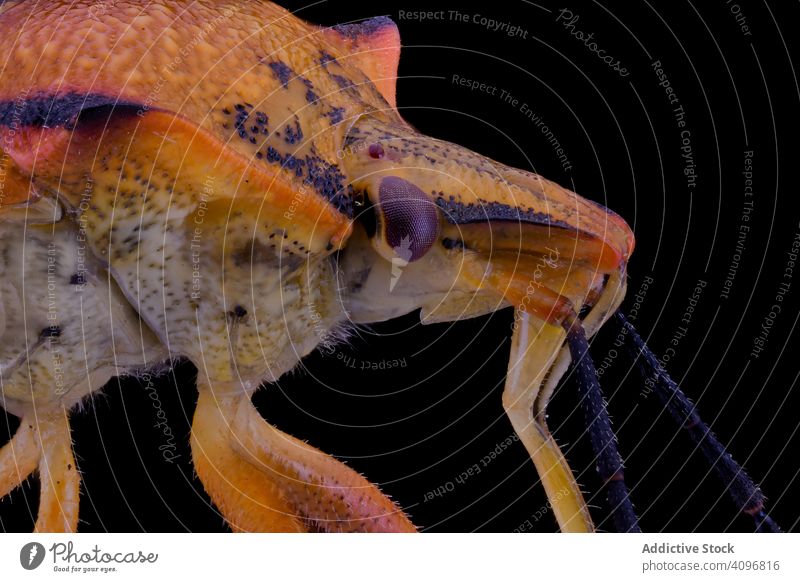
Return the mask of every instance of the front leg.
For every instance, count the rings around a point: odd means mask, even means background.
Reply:
[[[249,395],[217,396],[211,388],[202,385],[192,428],[191,445],[196,471],[206,490],[234,531],[298,532],[303,531],[366,532],[412,532],[416,530],[404,513],[373,484],[339,461],[266,423],[252,404]]]
[[[594,526],[579,487],[565,458],[546,425],[545,403],[542,399],[541,388],[559,353],[564,334],[562,330],[533,318],[524,312],[517,323],[518,327],[513,334],[511,351],[505,388],[503,395],[503,404],[508,417],[534,463],[561,531],[574,533],[594,531]]]

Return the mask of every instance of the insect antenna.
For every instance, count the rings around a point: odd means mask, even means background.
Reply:
[[[626,340],[626,348],[638,367],[643,378],[652,380],[655,393],[676,423],[685,429],[694,443],[701,451],[719,478],[726,486],[728,495],[741,511],[751,516],[755,522],[756,531],[769,533],[781,531],[777,524],[764,510],[764,494],[742,467],[733,459],[708,426],[700,417],[694,404],[668,374],[628,320],[619,310],[615,315],[615,320]]]
[[[589,348],[583,327],[577,318],[563,322],[567,333],[567,339],[577,379],[581,405],[594,454],[598,473],[604,484],[607,503],[612,512],[615,527],[618,532],[637,532],[641,531],[624,479],[623,462],[617,448],[616,437],[612,429],[605,399],[603,395],[594,364],[589,353]]]

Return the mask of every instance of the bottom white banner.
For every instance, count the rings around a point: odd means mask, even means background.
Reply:
[[[476,534],[379,535],[225,534],[1,534],[0,539],[0,574],[3,580],[97,579],[121,581],[184,575],[201,575],[204,581],[216,577],[231,582],[258,575],[260,580],[369,580],[386,581],[414,579],[430,580],[439,575],[448,580],[509,580],[513,578],[548,580],[607,579],[626,580],[800,580],[800,538],[795,534],[758,535],[748,534],[641,534],[616,535]]]

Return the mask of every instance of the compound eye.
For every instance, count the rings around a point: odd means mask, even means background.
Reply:
[[[379,188],[379,205],[382,216],[383,234],[386,242],[398,257],[407,262],[413,262],[425,255],[438,238],[440,227],[440,216],[437,208],[421,189],[407,180],[394,176],[389,176],[382,179]]]

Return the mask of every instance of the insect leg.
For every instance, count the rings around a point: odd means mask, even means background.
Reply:
[[[511,354],[503,397],[503,405],[512,425],[532,458],[561,530],[565,532],[589,532],[595,529],[580,490],[564,457],[547,427],[544,406],[538,406],[541,386],[563,342],[563,330],[522,313],[512,338]]]
[[[64,409],[46,414],[35,414],[30,417],[37,427],[39,445],[41,449],[41,457],[39,461],[40,495],[38,515],[34,532],[76,532],[78,523],[80,480],[73,454],[68,412]]]
[[[212,499],[234,529],[241,531],[417,531],[400,509],[367,480],[341,462],[268,424],[253,406],[249,396],[244,394],[217,398],[209,388],[201,389],[192,431],[192,449],[196,469]]]
[[[273,480],[236,454],[232,447],[230,423],[239,397],[217,397],[212,390],[206,387],[201,387],[191,430],[191,450],[195,469],[205,489],[234,532],[303,532],[305,528],[281,495]]]
[[[593,362],[589,354],[588,346],[583,327],[577,319],[566,320],[564,326],[567,331],[567,342],[569,346],[577,377],[581,402],[593,450],[596,457],[597,470],[605,485],[607,501],[612,511],[616,530],[620,532],[641,532],[624,479],[623,463],[616,444],[616,440]]]
[[[316,529],[327,531],[362,532],[416,532],[415,528],[400,508],[364,477],[341,462],[268,424],[256,410],[249,398],[240,398],[232,426],[235,449],[241,456],[273,477],[303,515],[305,522]]]
[[[36,470],[40,457],[40,450],[37,444],[33,418],[25,414],[21,419],[20,426],[10,441],[0,449],[0,498],[4,497],[25,480]]]
[[[614,319],[624,332],[629,352],[636,362],[644,378],[653,378],[655,393],[677,424],[683,427],[714,469],[721,481],[726,484],[728,494],[737,507],[753,518],[758,532],[779,532],[780,528],[764,510],[764,496],[760,489],[746,472],[726,451],[724,446],[698,414],[695,405],[667,373],[632,325],[621,312],[617,312]]]

